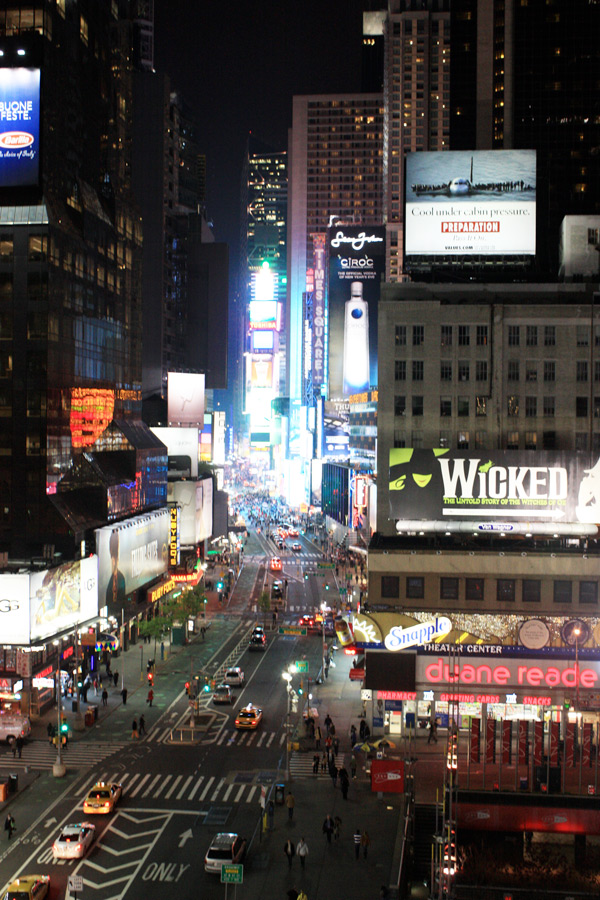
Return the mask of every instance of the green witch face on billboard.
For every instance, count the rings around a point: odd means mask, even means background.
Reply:
[[[439,517],[439,498],[442,487],[440,471],[436,461],[439,456],[448,453],[446,449],[416,450],[410,448],[394,448],[390,450],[389,473],[390,509],[394,518],[413,518],[426,519]]]

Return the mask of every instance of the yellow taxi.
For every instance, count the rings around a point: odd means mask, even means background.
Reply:
[[[84,812],[90,814],[106,814],[111,813],[122,794],[122,785],[119,783],[112,783],[98,782],[92,788],[84,801],[83,808]]]
[[[50,886],[50,876],[46,875],[25,875],[12,882],[8,887],[4,895],[3,900],[42,900],[47,896]]]
[[[254,706],[253,704],[249,704],[238,711],[235,721],[235,725],[236,729],[256,729],[262,720],[262,709]]]

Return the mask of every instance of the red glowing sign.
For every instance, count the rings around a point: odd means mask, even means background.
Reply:
[[[440,702],[461,703],[485,703],[494,704],[500,702],[500,696],[495,694],[472,694],[462,693],[450,694],[442,693],[440,696]]]
[[[541,706],[550,707],[552,704],[552,698],[548,696],[524,696],[522,702],[522,703],[526,705]]]
[[[516,665],[516,669],[508,664],[492,665],[487,663],[478,665],[470,663],[461,664],[457,663],[452,666],[441,657],[425,667],[425,680],[431,684],[449,683],[502,685],[514,684],[532,687],[546,686],[574,688],[577,684],[579,674],[579,685],[584,688],[594,688],[598,681],[598,674],[592,669],[580,667],[578,674],[575,666],[568,666],[564,669],[554,665]]]
[[[62,659],[66,659],[72,655],[74,651],[74,647],[70,646],[63,651],[61,655]]]
[[[417,696],[416,692],[399,691],[383,691],[379,690],[377,694],[378,699],[387,700],[392,700],[411,701],[416,700]]]
[[[39,678],[44,677],[53,673],[53,666],[51,665],[49,666],[35,674],[37,678],[38,676]]]
[[[400,760],[380,759],[382,760],[372,760],[371,767],[371,790],[375,792],[393,792],[402,793],[404,790],[404,761]]]
[[[105,430],[112,420],[114,409],[114,391],[110,389],[90,388],[71,388],[70,430],[73,448],[82,448],[92,446]]]

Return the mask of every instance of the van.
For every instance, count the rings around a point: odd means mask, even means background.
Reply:
[[[28,737],[31,731],[31,727],[29,718],[18,713],[0,712],[0,741],[6,741],[10,743],[14,741],[20,736],[24,738]]]

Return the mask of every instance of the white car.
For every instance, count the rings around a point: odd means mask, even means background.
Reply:
[[[53,845],[53,854],[55,858],[65,859],[82,858],[95,839],[95,826],[88,822],[74,824],[70,824],[64,827]]]
[[[245,681],[245,677],[244,673],[240,667],[232,667],[227,670],[223,679],[224,683],[230,686],[243,686]]]
[[[224,703],[231,703],[233,699],[233,695],[230,686],[227,684],[219,684],[215,689],[213,695],[213,703],[217,704]]]

